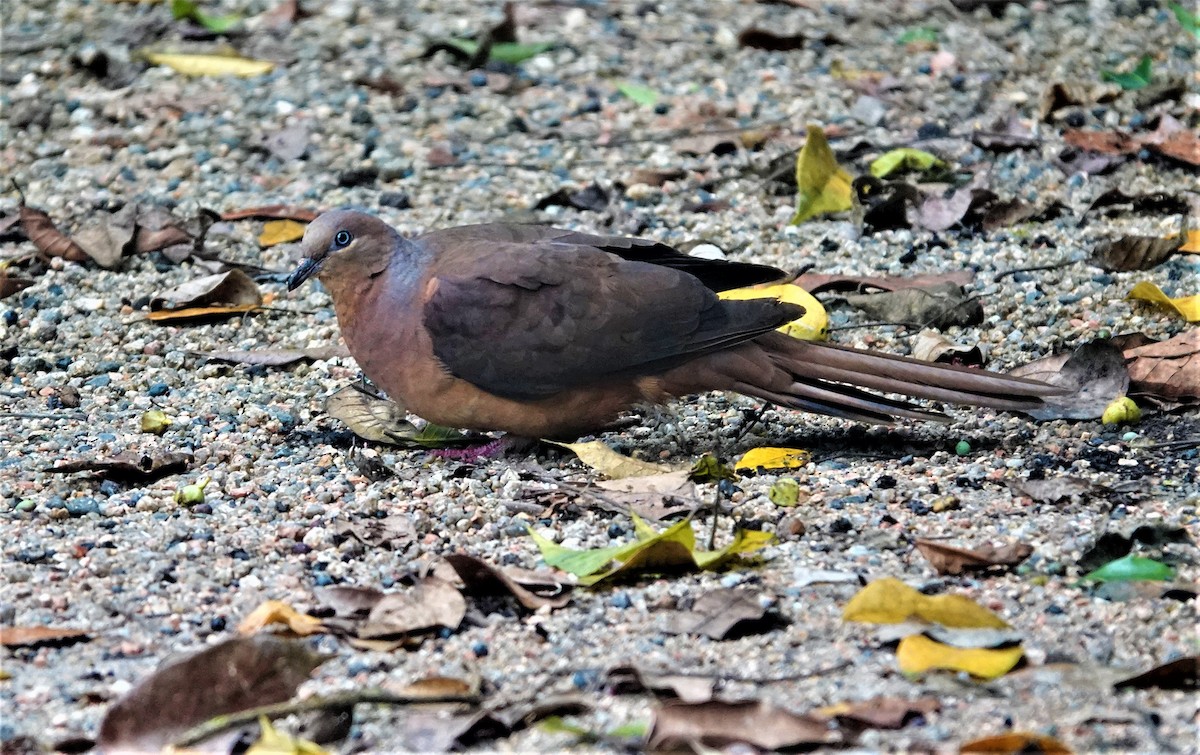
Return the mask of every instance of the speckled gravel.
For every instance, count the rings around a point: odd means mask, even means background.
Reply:
[[[1105,273],[1086,262],[1097,238],[1174,232],[1178,219],[1122,216],[1078,224],[1079,214],[1104,190],[1195,192],[1197,170],[1159,160],[1129,161],[1107,176],[1067,175],[1055,165],[1063,124],[1041,124],[1039,148],[996,155],[971,145],[970,132],[1014,111],[1034,123],[1041,93],[1054,80],[1098,81],[1098,72],[1152,52],[1156,76],[1184,78],[1190,92],[1156,107],[1196,125],[1195,45],[1155,3],[1045,3],[963,15],[944,3],[832,3],[823,8],[688,0],[520,7],[523,38],[561,43],[517,69],[464,73],[443,56],[419,59],[430,40],[471,33],[499,21],[499,10],[457,0],[402,4],[348,0],[304,4],[310,14],[282,33],[260,27],[265,0],[204,4],[251,18],[249,33],[232,41],[245,54],[277,61],[274,73],[253,79],[191,79],[138,62],[139,46],[197,50],[160,5],[24,0],[4,4],[0,67],[0,161],[28,198],[66,229],[132,201],[163,205],[180,217],[268,204],[366,207],[406,231],[492,220],[538,218],[574,228],[638,233],[671,243],[706,238],[739,259],[832,273],[911,274],[975,267],[986,322],[945,334],[991,347],[991,368],[1004,369],[1105,334],[1140,330],[1164,338],[1186,327],[1178,320],[1122,299],[1135,280],[1148,279],[1177,294],[1197,293],[1200,257],[1183,254],[1146,273]],[[570,607],[528,621],[504,603],[459,631],[407,653],[358,652],[327,637],[312,642],[334,655],[305,692],[399,685],[425,675],[479,676],[499,699],[580,690],[596,709],[579,720],[594,731],[650,718],[651,697],[605,695],[597,680],[620,662],[720,677],[721,695],[763,697],[799,710],[876,695],[936,696],[944,707],[921,725],[863,735],[866,750],[942,748],[1010,728],[1055,734],[1077,751],[1200,751],[1196,697],[1161,690],[1115,692],[1056,663],[1139,671],[1198,650],[1195,602],[1143,598],[1106,602],[1076,585],[1079,559],[1103,533],[1166,523],[1199,538],[1197,452],[1154,446],[1200,434],[1195,412],[1153,417],[1130,429],[955,410],[953,424],[868,429],[772,409],[742,438],[752,401],[713,394],[694,398],[604,441],[627,454],[685,464],[707,450],[729,457],[760,444],[811,449],[815,460],[796,474],[808,500],[785,511],[766,498],[773,476],[743,478],[720,535],[738,523],[794,533],[766,551],[763,565],[580,591]],[[270,311],[192,326],[154,325],[143,317],[147,296],[201,274],[157,255],[127,258],[117,271],[58,261],[29,288],[0,302],[0,518],[4,523],[0,624],[88,627],[96,639],[73,647],[6,650],[0,687],[0,739],[93,736],[108,703],[167,657],[231,637],[238,621],[267,598],[310,607],[313,587],[338,583],[386,587],[445,553],[463,549],[496,564],[537,565],[528,524],[573,547],[601,547],[633,536],[628,519],[588,507],[586,498],[539,520],[540,476],[589,477],[574,458],[546,450],[467,467],[389,448],[364,448],[322,412],[322,398],[358,376],[348,357],[283,368],[247,368],[205,361],[214,349],[324,346],[339,337],[326,294],[314,285],[289,296],[276,279]],[[808,121],[838,128],[837,148],[913,144],[934,149],[1005,197],[1065,202],[1072,211],[1056,220],[974,235],[891,231],[863,237],[843,218],[787,227],[795,199],[769,191],[765,166],[797,145]],[[906,679],[872,629],[839,620],[855,584],[806,584],[813,569],[901,578],[929,592],[960,591],[993,608],[1022,632],[1031,669],[983,685],[945,674]],[[720,642],[664,634],[661,613],[719,586],[740,586],[772,600],[788,624],[767,634]],[[914,537],[945,537],[962,544],[1017,538],[1035,546],[1035,556],[1010,575],[939,578],[910,544]],[[703,105],[744,124],[777,127],[761,151],[684,157],[666,136]],[[194,454],[192,469],[145,485],[46,472],[60,460],[182,450]],[[287,272],[293,247],[258,248],[259,221],[218,222],[206,244],[222,257]],[[1012,494],[1004,479],[1072,474],[1133,491],[1047,506]],[[340,752],[399,750],[404,711],[364,709]],[[606,213],[530,209],[543,195],[593,182],[620,188]],[[339,528],[397,514],[411,518],[416,535],[388,551],[338,537]],[[1071,109],[1067,121],[1092,128],[1139,127],[1149,119],[1128,94],[1111,103]],[[842,40],[787,53],[739,49],[736,34],[748,25]],[[915,332],[900,326],[838,330],[837,340],[904,353]],[[955,69],[932,75],[931,53],[895,42],[906,28],[935,27]],[[558,751],[571,741],[533,729],[482,746],[524,751]],[[888,71],[898,85],[864,101],[836,72]],[[659,108],[641,107],[615,92],[619,80],[649,84],[662,95]],[[1182,582],[1200,579],[1194,545],[1170,545]],[[138,431],[141,413],[157,406],[174,422],[161,438]],[[685,169],[661,188],[632,184],[635,168]],[[281,158],[269,149],[284,133],[308,135],[303,157]],[[210,477],[203,505],[180,506],[175,489]],[[830,308],[834,328],[867,322],[848,307]],[[733,208],[697,214],[683,208],[716,197]],[[0,240],[0,257],[26,255],[31,244]],[[379,461],[391,474],[373,481],[362,459]],[[67,386],[78,392],[78,407],[63,404]],[[997,273],[1060,263],[1056,269]]]

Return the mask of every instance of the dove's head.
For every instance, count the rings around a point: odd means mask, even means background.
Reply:
[[[288,289],[293,290],[315,275],[328,284],[330,280],[354,280],[377,276],[386,269],[402,237],[389,225],[377,217],[353,210],[334,210],[321,215],[309,224],[301,241],[302,261],[287,280]]]

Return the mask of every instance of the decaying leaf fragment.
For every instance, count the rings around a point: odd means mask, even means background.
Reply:
[[[738,637],[763,631],[778,623],[778,616],[768,616],[768,606],[761,601],[758,596],[743,590],[722,588],[707,592],[697,599],[690,610],[671,612],[665,619],[664,630],[671,634],[703,635],[715,640],[721,640],[731,637]]]
[[[570,450],[586,465],[612,479],[620,479],[630,477],[641,477],[672,472],[672,467],[639,460],[616,452],[601,441],[593,441],[578,443],[563,443],[552,441],[546,441],[552,444]]]
[[[101,724],[97,744],[104,752],[158,752],[185,731],[216,716],[289,700],[308,675],[327,658],[312,653],[298,643],[266,634],[227,641],[160,667],[109,708]]]
[[[924,717],[941,709],[941,703],[936,698],[926,697],[911,700],[889,697],[877,697],[866,700],[851,702],[845,702],[818,709],[814,714],[822,717],[833,718],[856,725],[880,729],[899,729],[915,718]]]
[[[339,390],[326,399],[325,412],[342,422],[359,437],[372,442],[392,444],[408,448],[439,448],[460,445],[470,442],[471,438],[456,430],[428,423],[420,427],[409,421],[404,407],[391,400],[365,390],[352,384]]]
[[[45,468],[44,471],[57,473],[96,472],[108,479],[131,481],[151,481],[173,474],[184,472],[189,468],[193,458],[189,452],[168,452],[155,454],[132,452],[122,452],[110,457],[97,459],[84,459],[60,462],[53,466]]]
[[[289,349],[283,348],[273,349],[232,350],[208,352],[206,355],[208,359],[244,365],[272,367],[285,366],[303,361],[323,361],[333,358],[350,356],[349,351],[343,344],[318,347]]]

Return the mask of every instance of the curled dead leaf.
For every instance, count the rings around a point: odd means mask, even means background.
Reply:
[[[561,608],[570,601],[575,578],[563,572],[534,572],[494,567],[477,558],[464,554],[450,554],[444,557],[464,583],[464,591],[468,594],[511,594],[525,609],[534,610],[545,607]]]
[[[22,199],[18,209],[21,230],[41,253],[49,257],[61,257],[69,261],[82,262],[89,259],[87,253],[69,237],[58,229],[46,212],[27,206]]]

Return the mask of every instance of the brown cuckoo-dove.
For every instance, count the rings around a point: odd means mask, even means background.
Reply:
[[[346,345],[367,377],[414,413],[436,424],[480,430],[501,430],[527,437],[569,437],[599,430],[629,407],[712,390],[732,391],[786,407],[865,422],[887,422],[899,417],[931,419],[942,416],[880,393],[952,403],[1015,410],[1032,408],[1058,389],[1040,383],[977,370],[927,363],[877,352],[799,340],[775,331],[801,314],[799,307],[768,299],[720,300],[718,291],[780,279],[784,273],[772,267],[694,258],[654,241],[594,235],[540,226],[495,224],[450,228],[406,239],[379,218],[347,209],[324,213],[309,225],[301,243],[305,259],[287,281],[291,290],[315,274],[329,290]]]

